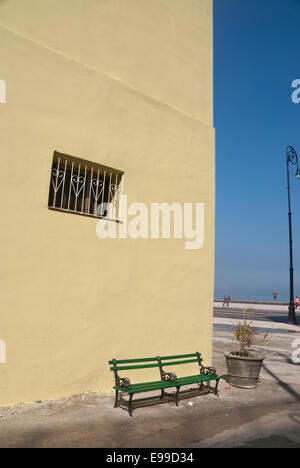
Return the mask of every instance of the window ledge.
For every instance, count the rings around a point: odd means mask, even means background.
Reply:
[[[123,221],[116,219],[110,218],[103,216],[95,215],[88,213],[81,212],[54,207],[48,206],[48,209],[54,211],[60,212],[73,214],[75,215],[79,215],[92,218],[95,219],[102,219],[106,221],[109,221],[114,222],[119,224],[123,224]]]

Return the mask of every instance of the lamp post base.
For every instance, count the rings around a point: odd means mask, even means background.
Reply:
[[[288,324],[293,325],[297,325],[295,309],[295,307],[293,303],[290,303],[289,306],[288,323]]]

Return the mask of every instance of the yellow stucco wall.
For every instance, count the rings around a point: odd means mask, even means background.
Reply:
[[[114,380],[106,364],[111,357],[126,358],[201,351],[207,364],[211,363],[214,256],[214,132],[212,120],[212,0],[1,0],[0,5],[0,78],[6,81],[6,104],[0,104],[0,131],[2,226],[0,237],[1,289],[0,339],[6,342],[7,362],[0,365],[0,404],[4,405],[58,397],[91,391],[110,391]],[[52,157],[55,150],[125,171],[125,190],[129,202],[205,202],[205,244],[201,250],[186,250],[182,239],[114,239],[100,240],[96,235],[97,220],[48,210],[47,205]],[[149,379],[157,375],[157,371],[149,371]]]

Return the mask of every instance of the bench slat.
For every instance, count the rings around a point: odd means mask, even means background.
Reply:
[[[186,377],[178,378],[177,381],[183,385],[186,385],[190,383],[194,383],[213,380],[219,379],[219,377],[215,375],[212,376],[208,375],[204,375],[198,374],[200,375]]]
[[[115,389],[118,389],[122,391],[128,392],[133,391],[133,392],[144,391],[158,390],[164,388],[174,387],[175,385],[174,383],[170,382],[161,381],[157,383],[155,382],[149,383],[148,385],[142,386],[144,385],[137,384],[131,385],[131,389],[129,390],[125,389],[121,387],[114,386]]]
[[[198,359],[186,359],[188,360],[181,361],[177,361],[167,362],[162,365],[165,367],[175,365],[185,364],[188,363],[192,363],[197,362],[198,364]]]
[[[170,356],[166,356],[162,357],[159,358],[163,361],[164,360],[168,360],[179,359],[188,358],[197,357],[197,354],[195,353],[191,354],[179,355]]]
[[[117,366],[117,370],[124,370],[141,369],[150,368],[159,367],[159,364],[145,364],[145,365],[127,366]],[[114,371],[114,367],[111,367],[110,370],[113,371]]]
[[[156,361],[157,363],[157,357],[152,357],[154,358],[144,358],[134,359],[120,360],[116,360],[116,364],[126,364],[143,362],[147,362]],[[110,363],[108,364],[113,365],[114,361],[112,360],[108,362]]]

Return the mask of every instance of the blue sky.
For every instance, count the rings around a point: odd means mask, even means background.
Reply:
[[[300,78],[300,0],[214,0],[214,90],[216,141],[216,265],[215,298],[229,293],[233,299],[271,299],[274,287],[279,291],[279,300],[289,300],[289,264],[286,165],[285,152],[288,145],[294,146],[300,158],[300,105],[292,102],[292,81]],[[294,246],[295,294],[300,296],[300,182],[294,176],[296,169],[292,166],[292,199]]]

